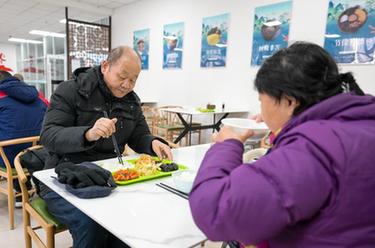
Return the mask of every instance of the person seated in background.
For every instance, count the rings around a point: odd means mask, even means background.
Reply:
[[[16,74],[12,75],[21,81],[24,81],[24,79],[23,75],[19,73],[14,73]]]
[[[94,161],[117,157],[110,135],[115,135],[121,152],[122,153],[126,144],[136,152],[155,155],[172,159],[171,150],[164,140],[152,136],[141,109],[140,99],[133,90],[141,68],[140,58],[134,50],[126,46],[121,46],[110,51],[107,59],[99,66],[91,68],[79,68],[74,73],[74,80],[62,82],[52,96],[50,106],[46,114],[41,135],[41,142],[49,152],[50,156],[46,160],[45,169],[53,168],[64,162],[72,162],[76,164],[86,161]],[[49,212],[69,228],[73,238],[73,247],[77,248],[108,247],[127,247],[127,246],[90,218],[64,199],[44,185],[41,185],[41,197],[46,201]],[[105,110],[110,118],[103,117]]]
[[[241,135],[224,126],[215,138],[215,143],[207,152],[196,177],[189,201],[194,221],[210,240],[236,240],[247,245],[268,242],[269,247],[375,247],[375,200],[373,196],[375,185],[375,96],[365,95],[356,82],[351,73],[339,73],[337,65],[327,51],[315,44],[304,42],[296,42],[289,47],[280,50],[266,60],[257,73],[254,84],[259,96],[262,119],[276,135],[271,149],[267,154],[251,164],[242,164],[243,142],[253,135],[252,131]]]
[[[9,72],[4,71],[0,71],[0,139],[1,141],[12,139],[39,135],[41,130],[44,115],[47,108],[47,100],[39,97],[37,89],[33,86],[28,85],[17,78],[12,76]],[[4,151],[11,165],[13,166],[13,162],[16,155],[21,151],[32,144],[22,144],[20,145],[16,145],[4,147]],[[22,207],[22,197],[16,197],[16,207]],[[15,191],[20,192],[21,190],[17,180],[14,180],[14,187]],[[5,168],[5,164],[0,156],[0,166]],[[30,189],[31,187],[29,180],[27,184]]]

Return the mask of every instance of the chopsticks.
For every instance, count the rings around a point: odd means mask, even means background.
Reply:
[[[119,163],[123,166],[124,166],[123,160],[122,159],[122,155],[119,149],[118,144],[116,138],[114,134],[111,135],[112,142],[114,146],[115,151],[118,158]],[[104,117],[109,119],[108,113],[104,110],[103,111]]]
[[[176,189],[170,186],[163,183],[156,183],[156,185],[168,191],[181,197],[185,199],[188,199],[188,194],[186,193]]]

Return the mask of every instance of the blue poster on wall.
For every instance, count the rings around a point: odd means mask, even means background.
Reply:
[[[262,64],[265,59],[273,54],[278,50],[282,48],[287,47],[288,43],[288,39],[292,5],[292,1],[287,1],[274,4],[259,7],[255,8],[254,24],[253,29],[253,38],[251,62],[251,66],[258,66]]]
[[[227,49],[228,29],[229,14],[227,13],[225,14],[203,18],[202,24],[201,57],[201,67],[224,67],[226,64]]]
[[[164,25],[163,36],[163,69],[176,68],[182,68],[182,64],[183,48],[184,22],[179,22],[181,23],[176,23]]]
[[[142,70],[148,70],[149,68],[149,36],[150,30],[148,29],[144,29],[142,30],[134,31],[133,42],[133,47],[135,51],[137,51],[141,58],[142,68]]]
[[[375,0],[329,0],[327,23],[326,29],[324,47],[334,58],[338,63],[361,64],[374,64],[375,36]]]

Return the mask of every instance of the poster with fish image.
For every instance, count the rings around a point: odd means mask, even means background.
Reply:
[[[251,61],[251,66],[258,66],[262,64],[264,60],[272,55],[277,51],[288,46],[288,42],[289,28],[291,19],[292,1],[287,1],[274,4],[259,7],[255,8],[254,22],[253,29],[253,37]]]
[[[338,63],[347,64],[374,64],[375,36],[375,0],[329,0],[327,22],[325,36],[324,47]]]
[[[136,52],[140,55],[141,61],[142,70],[148,70],[149,68],[149,49],[150,33],[150,29],[144,29],[142,30],[134,31],[133,40],[133,47]]]
[[[228,29],[229,13],[220,15],[203,18],[202,23],[201,53],[201,67],[225,67],[226,63],[227,51]]]
[[[184,25],[183,21],[182,22],[164,25],[163,34],[163,69],[182,68],[183,45]]]

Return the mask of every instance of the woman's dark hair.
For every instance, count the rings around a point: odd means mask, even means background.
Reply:
[[[254,83],[256,90],[260,93],[264,93],[280,101],[283,95],[294,97],[299,102],[299,106],[293,111],[295,116],[311,106],[328,98],[346,91],[352,91],[359,95],[364,95],[364,93],[357,84],[353,76],[350,72],[344,73],[339,73],[337,65],[333,58],[321,47],[315,44],[306,42],[295,42],[290,47],[279,50],[272,56],[265,60],[258,72]]]

